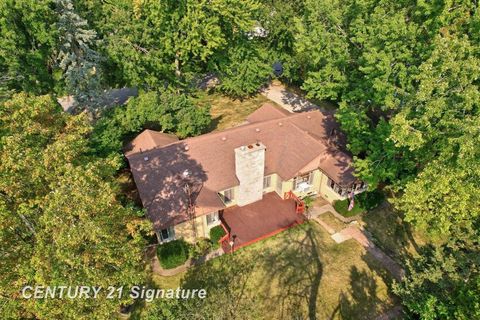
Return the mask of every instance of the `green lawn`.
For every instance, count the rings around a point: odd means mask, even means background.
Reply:
[[[429,243],[440,243],[442,239],[433,239],[419,231],[414,229],[411,225],[403,220],[403,216],[398,212],[394,210],[392,206],[387,202],[374,209],[362,215],[361,219],[364,226],[373,236],[378,246],[382,248],[387,254],[401,263],[409,256],[417,256],[419,248]]]
[[[243,123],[248,115],[257,109],[263,104],[267,102],[275,104],[263,96],[259,94],[255,96],[241,100],[236,99],[234,100],[218,93],[209,93],[200,91],[197,95],[196,103],[201,106],[210,104],[211,108],[212,124],[208,131],[217,131],[237,126]]]
[[[369,255],[362,247],[352,240],[337,245],[314,221],[288,230],[276,236],[239,250],[232,255],[226,255],[210,261],[203,265],[189,270],[185,273],[172,277],[154,277],[154,282],[161,288],[174,288],[178,286],[207,289],[209,302],[222,308],[233,309],[234,314],[242,314],[249,319],[303,319],[307,318],[326,319],[369,319],[393,306],[394,298],[390,295],[387,284],[391,279],[386,273]]]
[[[331,212],[327,212],[323,214],[318,217],[337,232],[347,227],[347,224],[344,223],[333,215]]]
[[[349,212],[348,208],[350,203],[350,199],[343,199],[345,200],[335,201],[333,205],[336,211],[345,217],[352,217],[360,214],[366,211],[365,210],[365,209],[361,207],[360,203],[358,203],[358,201],[355,203],[353,208]]]

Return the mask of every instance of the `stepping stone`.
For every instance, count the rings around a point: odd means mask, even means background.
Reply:
[[[341,243],[352,238],[350,235],[339,232],[332,235],[331,236],[332,239],[337,243]]]

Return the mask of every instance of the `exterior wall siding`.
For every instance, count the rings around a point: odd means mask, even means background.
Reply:
[[[191,221],[186,221],[181,223],[174,226],[175,236],[176,240],[182,238],[188,242],[194,242],[194,232],[192,228],[192,224]],[[197,238],[210,238],[210,229],[220,224],[220,219],[215,223],[208,226],[207,223],[207,215],[203,215],[195,218],[195,223],[197,234]],[[211,212],[214,213],[216,212]]]
[[[338,194],[327,185],[328,178],[322,171],[317,169],[313,171],[312,188],[307,192],[295,192],[296,195],[300,197],[304,197],[313,192],[315,196],[321,196],[331,203],[337,200],[341,200],[346,199]],[[294,185],[294,179],[289,179],[291,180],[284,181],[282,185],[282,197],[286,192],[293,191]]]
[[[317,169],[313,171],[312,186],[309,192],[296,192],[296,196],[303,197],[313,192],[315,196],[321,196],[332,204],[336,200],[341,200],[345,199],[328,186],[328,177],[321,171]],[[275,191],[283,198],[286,192],[293,191],[294,185],[294,179],[283,181],[281,177],[277,174],[270,174],[271,179],[270,186],[262,191],[266,193]],[[189,220],[174,226],[175,236],[177,239],[182,238],[186,241],[190,242],[194,242],[194,234],[191,223]],[[195,222],[197,233],[197,238],[209,238],[210,229],[215,226],[220,224],[220,222],[207,226],[206,214],[195,218]],[[238,186],[230,188],[234,190],[234,200],[225,206],[228,208],[237,205]],[[280,187],[279,181],[281,181],[281,189]],[[223,194],[223,190],[220,194]]]
[[[344,197],[335,192],[333,189],[328,186],[328,176],[327,176],[322,172],[320,172],[321,176],[320,185],[320,190],[319,194],[325,199],[331,203],[332,203],[337,200],[343,200],[347,197]]]

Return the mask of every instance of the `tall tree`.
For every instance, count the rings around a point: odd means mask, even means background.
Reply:
[[[184,94],[178,94],[167,90],[161,93],[153,91],[147,92],[141,92],[138,97],[130,99],[126,106],[120,106],[108,112],[96,123],[91,139],[92,144],[97,153],[104,155],[109,154],[112,152],[118,153],[122,150],[123,140],[127,137],[140,132],[144,129],[152,129],[175,134],[182,138],[197,135],[205,131],[210,124],[211,120],[209,107],[199,107],[194,104],[192,98]]]
[[[478,293],[480,289],[480,247],[478,229],[477,224],[477,230],[465,231],[461,237],[450,238],[445,245],[434,248],[425,249],[421,256],[408,264],[406,277],[403,282],[394,286],[394,290],[402,299],[403,304],[413,313],[421,319],[478,319],[480,315],[480,297]]]
[[[48,96],[34,97],[23,93],[0,105],[0,234],[2,260],[0,267],[2,275],[0,295],[5,300],[2,304],[2,315],[7,318],[75,318],[84,319],[112,317],[119,309],[121,303],[129,303],[128,298],[116,300],[106,299],[105,293],[97,299],[24,299],[18,294],[24,285],[60,286],[128,286],[143,282],[142,249],[144,242],[137,231],[141,213],[129,207],[124,207],[117,199],[117,187],[111,178],[121,162],[117,158],[99,159],[90,156],[87,137],[92,131],[85,113],[75,116],[64,114],[55,100]]]
[[[469,227],[480,215],[480,197],[476,191],[480,188],[480,89],[478,82],[480,75],[480,58],[477,51],[465,35],[436,36],[434,53],[420,67],[420,73],[416,78],[419,84],[418,90],[409,97],[402,109],[392,120],[393,128],[391,138],[398,146],[407,148],[415,156],[422,171],[417,177],[406,184],[405,193],[398,202],[400,208],[406,212],[406,219],[427,230],[447,235],[453,226]]]
[[[93,24],[106,44],[105,53],[122,74],[123,81],[129,85],[141,86],[147,89],[155,89],[168,83],[186,84],[200,73],[207,72],[211,64],[215,64],[216,57],[221,58],[220,52],[229,48],[238,36],[243,36],[252,29],[260,5],[254,0],[242,1],[236,0],[222,1],[218,0],[210,1],[205,0],[199,1],[184,0],[180,1],[117,1],[113,3],[93,0],[94,1],[81,1],[80,8],[87,10],[93,8],[100,8],[103,18]]]
[[[65,83],[65,89],[66,93],[74,97],[77,109],[83,109],[87,108],[93,110],[102,106],[101,91],[101,83],[100,56],[94,49],[97,43],[96,32],[92,30],[88,29],[88,23],[77,14],[71,0],[56,0],[56,9],[59,16],[58,27],[60,46],[57,58],[60,68],[63,72],[63,79]]]
[[[58,19],[53,8],[52,0],[6,0],[0,2],[0,91],[0,95],[5,95],[7,90],[22,90],[37,93],[46,93],[54,87],[54,71],[55,67],[54,54],[58,41],[58,33],[54,25]]]

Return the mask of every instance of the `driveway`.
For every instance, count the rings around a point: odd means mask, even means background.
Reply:
[[[292,92],[287,90],[284,85],[280,84],[275,84],[271,83],[269,86],[261,90],[260,93],[267,98],[272,101],[276,103],[285,109],[291,112],[301,112],[310,110],[317,109],[321,111],[329,111],[322,107],[312,103],[306,99]]]

